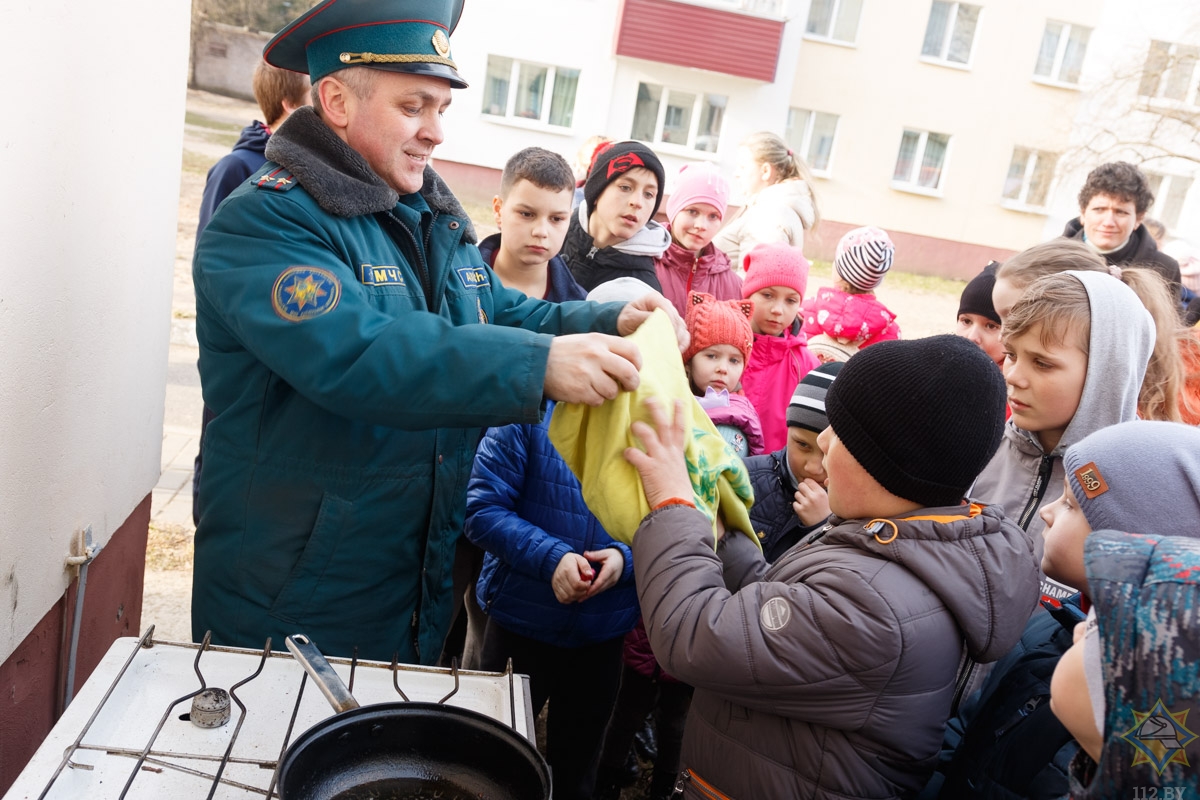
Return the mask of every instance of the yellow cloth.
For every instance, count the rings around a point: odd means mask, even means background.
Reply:
[[[598,407],[564,403],[557,404],[550,425],[550,439],[580,482],[585,502],[612,538],[630,544],[643,518],[651,511],[637,470],[622,456],[625,448],[641,444],[629,429],[634,420],[652,424],[643,401],[655,396],[668,410],[673,408],[675,399],[684,401],[683,410],[691,433],[685,452],[696,506],[712,520],[716,545],[716,514],[718,507],[727,529],[744,532],[761,547],[753,533],[748,510],[753,501],[753,490],[743,461],[730,449],[690,390],[672,325],[667,314],[659,309],[628,338],[638,345],[643,361],[638,390],[624,393]]]

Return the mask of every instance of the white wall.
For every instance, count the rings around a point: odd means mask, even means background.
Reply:
[[[153,488],[159,472],[188,49],[189,5],[157,0],[123,0],[91,4],[60,0],[0,4],[0,72],[8,77],[0,135],[0,425],[0,663],[62,595],[71,578],[63,565],[75,532],[89,525],[103,544]]]

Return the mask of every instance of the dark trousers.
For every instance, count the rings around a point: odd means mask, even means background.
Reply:
[[[656,709],[655,722],[658,749],[651,786],[651,797],[667,796],[669,788],[674,785],[679,768],[684,729],[693,691],[690,685],[669,680],[648,677],[627,665],[623,665],[619,692],[608,731],[605,738],[600,765],[602,772],[612,774],[620,771],[628,755],[635,733],[641,729],[648,714]]]
[[[558,800],[585,800],[592,797],[604,732],[618,692],[621,670],[622,637],[575,648],[564,648],[527,638],[508,631],[488,617],[483,634],[481,669],[501,672],[511,657],[515,671],[529,676],[534,714],[539,714],[546,701],[550,700],[546,731],[547,760],[553,771],[554,797]]]

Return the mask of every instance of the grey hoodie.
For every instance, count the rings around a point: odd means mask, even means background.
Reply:
[[[1039,560],[1043,549],[1042,533],[1045,525],[1037,511],[1061,495],[1064,472],[1061,458],[1068,448],[1099,429],[1136,418],[1138,397],[1155,339],[1155,326],[1148,311],[1130,288],[1106,273],[1071,271],[1067,272],[1082,282],[1088,294],[1091,316],[1088,362],[1082,396],[1077,410],[1056,447],[1046,454],[1036,435],[1009,422],[999,450],[980,475],[968,495],[978,502],[1002,505],[1007,515],[1033,536]]]

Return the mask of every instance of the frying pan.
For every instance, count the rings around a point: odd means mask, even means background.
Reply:
[[[467,709],[429,702],[395,702],[360,706],[314,644],[299,633],[286,639],[287,646],[338,713],[312,726],[290,745],[279,764],[278,795],[281,800],[410,800],[480,800],[549,800],[552,786],[549,767],[531,742],[513,729],[488,716]]]

